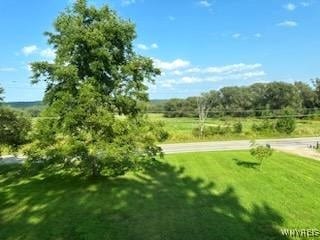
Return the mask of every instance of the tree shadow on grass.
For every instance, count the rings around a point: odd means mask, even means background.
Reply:
[[[52,174],[45,177],[38,177],[27,178],[15,175],[12,169],[4,174],[0,179],[0,239],[102,239],[159,240],[166,239],[171,240],[220,239],[246,239],[287,239],[280,234],[278,229],[283,223],[282,217],[266,204],[260,206],[256,205],[250,211],[242,206],[232,186],[219,193],[214,193],[215,187],[214,182],[207,182],[200,178],[193,178],[186,175],[184,169],[160,162],[154,162],[154,164],[146,167],[145,173],[139,173],[131,177],[124,177],[113,179],[102,179],[94,181],[87,181],[76,176]]]
[[[261,165],[260,163],[248,161],[244,161],[236,158],[232,159],[235,161],[237,165],[241,167],[255,169],[259,169]]]

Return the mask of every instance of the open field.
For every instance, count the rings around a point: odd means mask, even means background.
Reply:
[[[217,140],[234,140],[251,139],[293,137],[297,137],[320,136],[320,120],[318,119],[311,120],[297,119],[297,125],[295,131],[289,135],[277,133],[266,133],[268,132],[260,133],[254,133],[251,128],[254,123],[258,124],[262,123],[263,119],[245,118],[226,118],[222,120],[220,119],[207,119],[207,126],[228,126],[232,127],[233,124],[240,121],[243,125],[243,129],[242,133],[233,133],[221,135],[217,135],[208,137],[201,139],[198,137],[192,135],[192,130],[198,126],[198,118],[165,118],[160,114],[149,114],[150,119],[163,121],[165,124],[165,129],[169,132],[170,136],[167,142],[171,143],[186,142],[204,141]]]
[[[137,239],[141,240],[158,239],[191,239],[287,239],[279,233],[279,228],[319,228],[320,224],[319,176],[320,163],[315,161],[281,153],[275,153],[271,159],[265,161],[261,169],[257,169],[248,152],[244,151],[201,153],[171,155],[147,168],[145,173],[130,174],[123,177],[114,179],[84,180],[79,177],[57,171],[53,174],[45,172],[33,177],[26,177],[20,174],[19,166],[0,166],[0,239],[122,239]]]

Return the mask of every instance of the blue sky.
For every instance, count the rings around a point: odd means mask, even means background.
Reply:
[[[163,75],[157,79],[156,84],[150,87],[150,95],[152,99],[163,99],[167,98],[192,96],[211,89],[218,89],[224,86],[237,85],[247,85],[255,82],[282,81],[292,82],[300,80],[310,83],[311,78],[320,77],[320,4],[319,0],[284,1],[279,0],[156,0],[92,0],[91,3],[96,5],[107,4],[117,11],[119,15],[136,23],[138,36],[134,44],[139,53],[153,58],[157,66],[162,69]],[[54,0],[49,1],[37,0],[1,0],[0,5],[0,28],[2,32],[0,39],[1,52],[0,57],[0,85],[5,88],[5,101],[30,101],[43,99],[44,84],[31,85],[28,64],[33,61],[46,59],[51,61],[55,54],[47,44],[43,32],[52,30],[52,22],[59,13],[73,2],[69,0]]]

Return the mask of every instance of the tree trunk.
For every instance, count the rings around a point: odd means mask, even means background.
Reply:
[[[204,123],[200,123],[200,137],[203,138],[204,132]]]
[[[101,176],[100,171],[99,171],[97,162],[95,158],[93,156],[92,160],[91,171],[91,177],[96,178],[100,176]]]

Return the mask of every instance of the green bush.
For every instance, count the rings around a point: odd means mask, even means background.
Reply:
[[[241,122],[237,122],[233,124],[233,132],[236,133],[242,133],[243,129],[243,126]]]
[[[192,135],[195,137],[200,137],[201,136],[200,129],[199,127],[196,127],[192,129]]]
[[[270,120],[266,120],[268,119],[262,121],[264,122],[261,123],[254,123],[251,128],[253,132],[274,132],[275,127],[274,126],[274,122]]]
[[[20,113],[12,110],[8,108],[0,108],[0,145],[6,145],[10,147],[16,148],[21,145],[26,143],[28,138],[28,134],[31,129],[31,124],[30,120]]]
[[[280,133],[290,134],[295,130],[296,126],[296,120],[294,118],[290,117],[284,117],[286,118],[281,118],[277,120],[275,129]]]
[[[273,150],[270,145],[262,146],[264,145],[257,145],[253,140],[250,151],[251,156],[255,158],[255,159],[259,161],[259,166],[261,167],[263,160],[264,160],[272,156],[273,152]]]

